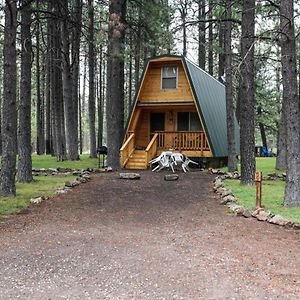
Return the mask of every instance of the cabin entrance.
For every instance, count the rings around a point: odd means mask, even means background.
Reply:
[[[157,112],[155,113],[151,113],[150,118],[150,132],[152,135],[157,131],[165,131],[165,113],[163,112]]]

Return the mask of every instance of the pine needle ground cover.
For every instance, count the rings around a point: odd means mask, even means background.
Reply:
[[[280,180],[270,181],[264,180],[262,187],[262,204],[265,209],[272,212],[273,214],[280,215],[292,221],[300,222],[300,207],[295,208],[291,208],[283,207],[284,191],[285,186],[285,182]],[[238,203],[242,205],[246,208],[255,209],[255,205],[256,191],[255,186],[241,186],[239,180],[224,180],[225,187],[232,190],[234,194],[238,199]],[[257,171],[261,171],[265,175],[276,173],[282,173],[282,171],[275,170],[275,166],[276,158],[257,158],[256,163],[256,167]]]

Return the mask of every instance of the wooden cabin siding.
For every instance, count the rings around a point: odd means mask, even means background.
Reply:
[[[175,61],[173,62],[152,62],[150,63],[142,85],[142,87],[138,99],[139,103],[148,102],[170,102],[168,101],[177,102],[189,102],[193,101],[192,93],[181,61]],[[161,68],[167,65],[178,66],[178,85],[177,89],[161,89]]]

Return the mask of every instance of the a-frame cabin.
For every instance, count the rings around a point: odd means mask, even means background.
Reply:
[[[158,155],[163,151],[170,150],[183,153],[190,157],[214,158],[218,161],[226,161],[227,155],[226,103],[225,98],[225,86],[187,59],[181,56],[168,55],[153,58],[149,60],[142,76],[141,83],[134,102],[132,110],[127,123],[124,142],[120,150],[120,161],[121,167],[129,169],[146,169],[149,165],[149,161]],[[236,130],[236,141],[238,145],[238,130]]]

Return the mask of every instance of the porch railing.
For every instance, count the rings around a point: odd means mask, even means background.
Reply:
[[[153,158],[156,156],[157,149],[158,143],[158,133],[155,133],[147,147],[145,151],[147,156],[147,163]]]
[[[123,145],[120,150],[120,159],[121,167],[124,167],[128,161],[130,156],[134,151],[135,147],[135,134],[133,133],[131,133],[128,137]]]
[[[172,149],[180,151],[185,150],[208,151],[210,150],[209,145],[206,138],[205,133],[201,131],[182,131],[178,132],[174,131],[157,131],[158,136],[157,149]]]

